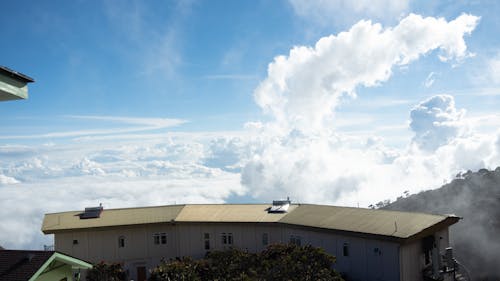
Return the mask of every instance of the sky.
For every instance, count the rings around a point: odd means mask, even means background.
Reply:
[[[3,247],[37,249],[53,243],[53,236],[41,234],[40,229],[44,213],[78,210],[101,203],[107,208],[196,203],[258,203],[289,197],[294,202],[366,207],[379,201],[438,187],[454,178],[460,172],[500,166],[500,17],[500,4],[496,1],[422,1],[398,0],[346,1],[342,0],[222,1],[55,1],[19,1],[3,3],[0,21],[1,41],[0,64],[32,77],[37,81],[29,85],[29,99],[0,103],[0,243]]]

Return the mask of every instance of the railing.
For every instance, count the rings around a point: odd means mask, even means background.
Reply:
[[[455,260],[456,264],[455,279],[457,281],[468,281],[472,280],[470,276],[470,273],[468,269],[462,264]]]
[[[54,251],[54,245],[43,245],[44,251]]]

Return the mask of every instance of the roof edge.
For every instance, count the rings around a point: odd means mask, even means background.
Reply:
[[[78,266],[81,268],[88,269],[94,267],[90,263],[58,252],[53,252],[53,253],[50,258],[45,261],[40,267],[31,277],[28,281],[32,281],[36,280],[39,276],[43,274],[45,270],[54,260],[58,260],[71,265],[72,267],[74,266]]]
[[[421,231],[420,232],[406,238],[405,240],[409,242],[417,240],[436,232],[446,227],[448,227],[458,222],[458,221],[463,218],[453,215],[448,215],[445,219]]]
[[[16,71],[4,66],[0,66],[0,72],[10,76],[18,80],[21,80],[22,82],[29,83],[35,82],[36,81],[32,78],[22,73]]]

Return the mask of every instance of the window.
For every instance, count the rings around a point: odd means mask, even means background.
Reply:
[[[76,240],[73,240],[73,245],[78,245],[79,244],[78,240],[74,239]]]
[[[124,248],[125,246],[125,238],[124,236],[120,236],[118,239],[118,247],[120,248]]]
[[[210,250],[210,234],[208,233],[204,233],[204,249],[206,250]]]
[[[290,238],[290,244],[294,244],[298,246],[301,246],[301,240],[302,240],[301,236],[295,235],[291,235]]]
[[[153,234],[153,240],[155,245],[158,245],[163,244],[163,245],[167,244],[167,234],[165,233],[157,233]]]
[[[231,233],[221,233],[221,241],[223,245],[232,245],[233,243],[233,234]]]
[[[269,237],[268,233],[263,233],[262,236],[262,245],[267,246],[269,243]]]
[[[343,255],[344,257],[348,257],[349,255],[349,245],[348,243],[344,243],[343,246]]]

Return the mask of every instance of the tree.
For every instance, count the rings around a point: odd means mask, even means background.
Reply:
[[[208,254],[204,259],[196,260],[189,258],[173,259],[165,261],[152,270],[150,280],[155,281],[178,280],[243,280],[329,280],[338,281],[343,280],[337,272],[332,269],[336,257],[328,254],[322,249],[308,245],[303,247],[292,244],[276,244],[268,246],[262,253],[250,253],[236,249],[232,249],[224,251],[215,251]]]
[[[336,260],[334,256],[330,255],[320,248],[309,245],[301,247],[294,244],[276,244],[270,246],[260,254],[261,263],[259,272],[262,272],[262,279],[267,280],[342,280],[339,274],[332,269],[332,267]]]
[[[149,280],[153,281],[172,280],[184,280],[197,281],[202,279],[199,276],[198,268],[200,263],[195,261],[189,257],[182,257],[184,258],[172,259],[167,262],[163,260],[151,273]]]
[[[106,263],[102,261],[99,263],[94,265],[92,269],[88,270],[86,280],[89,281],[126,281],[126,274],[123,270],[121,263]]]

